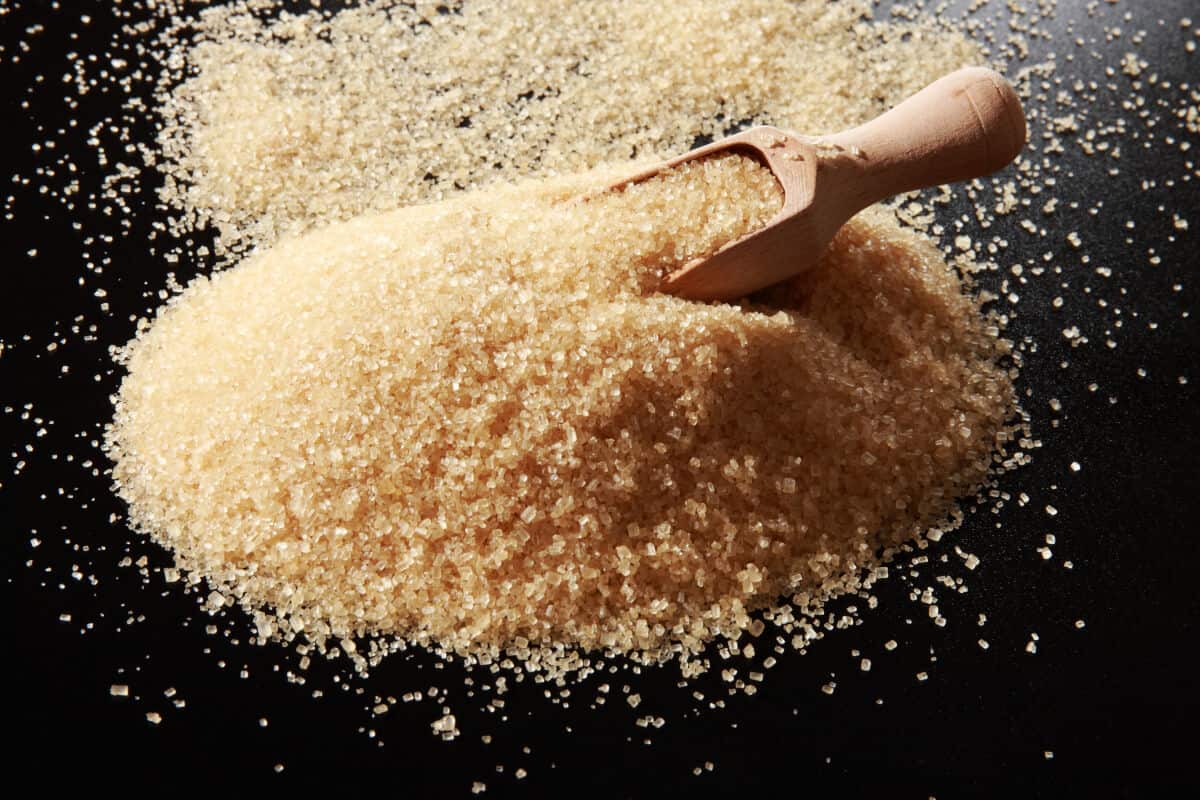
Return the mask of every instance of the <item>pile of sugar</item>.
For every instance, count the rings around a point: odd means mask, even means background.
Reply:
[[[757,630],[748,613],[792,593],[801,604],[847,589],[884,548],[910,539],[949,515],[955,500],[984,481],[1015,404],[1009,375],[997,362],[1006,349],[934,245],[877,208],[844,228],[819,268],[757,304],[703,305],[652,293],[663,273],[764,223],[781,203],[774,177],[747,156],[726,156],[687,165],[618,193],[593,194],[613,172],[466,194],[450,201],[361,217],[282,242],[188,288],[132,341],[108,446],[132,522],[175,551],[181,566],[213,583],[216,606],[235,599],[256,611],[262,633],[325,640],[381,632],[489,659],[506,650],[536,661],[564,648],[605,649],[652,658],[699,651],[713,637]]]
[[[987,654],[980,663],[1011,659],[1011,654],[1056,651],[1054,628],[1066,620],[1071,631],[1084,629],[1064,608],[1087,599],[1087,560],[1076,563],[1089,539],[1072,540],[1070,503],[1063,498],[1080,488],[1079,479],[1095,483],[1104,454],[1093,447],[1097,437],[1074,437],[1098,408],[1157,407],[1165,398],[1185,396],[1196,385],[1186,365],[1169,358],[1165,362],[1153,356],[1178,350],[1195,297],[1179,259],[1187,257],[1188,211],[1200,178],[1193,156],[1200,121],[1200,92],[1175,58],[1194,59],[1200,32],[1186,16],[1175,25],[1169,13],[1147,16],[1128,4],[970,4],[959,25],[992,48],[989,57],[1008,61],[1008,73],[1024,90],[1031,121],[1031,152],[1017,169],[954,194],[966,198],[965,214],[942,207],[935,230],[946,244],[993,261],[982,280],[999,298],[998,313],[1014,318],[1016,354],[1048,370],[1034,369],[1023,382],[1022,398],[1038,425],[1057,432],[1042,470],[992,488],[982,509],[990,507],[996,541],[980,541],[993,526],[978,518],[971,537],[953,537],[956,545],[980,547],[984,571],[1002,578],[1015,570],[1042,572],[1066,592],[1055,594],[1065,605],[1053,619],[1034,618],[1039,634],[1006,624],[999,630],[979,613],[977,625],[989,631],[977,644]],[[90,518],[106,501],[86,403],[61,403],[64,393],[84,400],[94,394],[88,387],[109,387],[112,369],[98,369],[91,350],[116,336],[128,337],[126,320],[139,306],[122,292],[144,280],[146,302],[155,303],[166,271],[174,268],[174,252],[165,259],[128,263],[129,254],[143,248],[145,228],[161,221],[151,196],[152,180],[139,180],[131,162],[157,111],[147,89],[162,64],[183,65],[192,59],[186,43],[172,53],[151,45],[152,31],[143,20],[193,14],[203,5],[190,0],[133,0],[86,9],[56,2],[32,27],[20,24],[21,1],[8,4],[15,38],[4,57],[14,65],[13,80],[29,81],[21,108],[63,127],[40,126],[31,154],[3,201],[10,226],[25,231],[29,246],[14,248],[35,270],[50,270],[46,240],[38,240],[44,214],[61,222],[65,242],[82,226],[85,248],[81,259],[60,262],[87,290],[59,297],[64,304],[52,328],[34,328],[0,342],[5,367],[35,362],[62,370],[51,384],[16,375],[0,382],[17,394],[0,410],[0,420],[16,427],[2,490],[14,490],[19,509],[23,492],[42,507],[29,520],[25,588],[38,587],[29,599],[44,610],[54,608],[63,630],[74,629],[86,643],[99,636],[125,664],[112,676],[114,694],[185,721],[188,682],[206,684],[205,670],[227,671],[228,646],[243,642],[242,614],[230,611],[205,620],[204,633],[212,645],[194,668],[169,676],[175,683],[163,694],[159,670],[144,671],[145,660],[159,655],[142,651],[157,638],[142,627],[155,614],[163,580],[179,585],[158,547],[126,532],[120,520],[60,532],[45,517],[66,506]],[[947,641],[976,640],[975,610],[988,610],[992,617],[1016,620],[1003,591],[966,602],[963,597],[980,559],[946,543],[904,548],[891,565],[891,581],[878,598],[889,608],[885,615],[912,617],[905,634],[881,646],[850,650],[849,673],[874,666],[872,682],[847,679],[845,666],[816,676],[785,656],[788,640],[803,653],[813,629],[818,635],[859,621],[855,610],[874,606],[874,593],[863,592],[821,620],[766,613],[771,630],[753,642],[759,659],[769,656],[754,673],[738,663],[731,644],[713,647],[713,663],[722,665],[709,684],[681,680],[679,698],[693,706],[663,731],[654,730],[664,719],[640,716],[628,742],[638,748],[695,739],[697,730],[729,725],[721,697],[778,685],[770,705],[758,707],[804,717],[811,711],[801,690],[804,683],[853,703],[863,692],[879,690],[880,670],[891,656],[915,651],[929,665],[915,676],[932,687],[949,665],[942,652]],[[355,691],[331,691],[348,686],[336,677],[329,683],[325,669],[310,672],[308,659],[275,650],[246,655],[236,682],[223,681],[240,703],[263,704],[266,673],[312,688],[312,697],[365,704],[370,716],[357,733],[380,745],[393,731],[404,730],[418,704],[437,705],[435,733],[445,739],[485,726],[484,745],[505,728],[504,720],[519,719],[522,733],[544,722],[561,735],[561,717],[546,718],[537,705],[516,706],[524,697],[509,695],[507,707],[488,703],[477,718],[460,712],[457,724],[448,706],[487,699],[489,684],[468,677],[461,688],[454,685],[457,669],[437,673],[451,681],[434,691],[406,692],[398,701],[395,671],[372,683],[355,681]],[[715,122],[690,116],[683,107],[656,105],[637,109],[646,126],[630,135],[654,150],[663,138]],[[515,172],[504,160],[525,128],[490,131],[498,160],[469,174],[467,187]],[[896,76],[930,68],[912,64],[913,54],[899,45],[890,64],[868,56],[858,60],[863,86],[894,69]],[[69,35],[78,45],[61,63],[66,74],[22,71],[51,39]],[[315,181],[321,190],[338,191],[332,180],[354,175],[341,167],[363,143],[347,139],[347,149],[327,148],[322,166],[330,180]],[[808,125],[806,114],[844,114],[845,105],[864,96],[841,97],[837,92],[797,96],[798,101],[813,97],[821,108],[802,112],[795,125],[805,131],[834,125]],[[570,154],[603,147],[586,126],[569,124],[548,130]],[[179,254],[184,275],[205,268],[209,237],[186,230]],[[179,210],[199,217],[209,214],[242,214],[235,202],[216,210],[201,192],[171,194]],[[428,199],[449,188],[443,178],[402,185],[397,200]],[[297,82],[282,68],[273,75],[271,99],[285,106],[296,98]],[[576,709],[588,707],[588,687],[573,687],[548,693],[551,702]],[[621,113],[645,96],[643,86],[620,86],[604,100]],[[464,760],[459,776],[486,777],[494,794],[500,766]],[[826,30],[829,42],[818,45],[853,52],[862,31]],[[351,213],[359,200],[372,197],[369,180],[344,194],[335,215]],[[605,721],[617,722],[607,683],[597,687],[590,708],[608,710]],[[351,86],[342,109],[365,119],[367,95]],[[233,66],[215,60],[234,79],[230,87],[210,81],[206,102],[222,103],[221,92],[237,86]],[[1147,215],[1138,215],[1135,229],[1128,203],[1111,203],[1112,195],[1140,197]],[[373,110],[408,131],[409,115],[379,103]],[[177,164],[162,160],[157,148],[144,148],[148,165],[157,164],[182,180]],[[408,679],[422,690],[429,658],[415,658]],[[894,101],[907,78],[879,81],[885,101]],[[319,144],[306,138],[291,139],[296,158],[308,158]],[[339,61],[356,51],[354,36],[341,39],[330,58]],[[633,678],[636,666],[596,659],[597,671],[616,670]],[[140,583],[145,594],[134,604],[115,584]],[[618,700],[627,689],[642,688],[644,709],[658,704],[645,687],[611,686]],[[1021,510],[1045,509],[1042,525],[1025,526]],[[895,13],[916,20],[934,10],[895,5]],[[1111,190],[1077,198],[1071,187],[1093,183]],[[216,39],[222,35],[219,10],[211,11],[206,34]],[[512,21],[510,42],[520,51],[523,31],[531,26]],[[1159,175],[1146,178],[1137,154],[1152,158]],[[441,136],[455,137],[444,125],[446,108],[431,117]],[[101,32],[115,24],[129,23],[124,32],[105,43]],[[376,35],[374,59],[388,60],[391,48]],[[180,620],[184,644],[200,633],[187,619]],[[89,179],[98,178],[97,163],[110,172],[102,193]],[[376,30],[408,35],[385,20],[369,20]],[[676,18],[692,1],[680,0],[662,12]],[[931,209],[905,203],[905,218],[910,220]],[[748,68],[755,53],[726,49]],[[915,614],[893,605],[906,590]],[[896,25],[870,26],[881,38],[897,32]],[[931,639],[923,621],[950,627]],[[273,24],[260,25],[254,36],[272,40]],[[206,123],[176,128],[176,134],[201,133]],[[325,10],[353,3],[355,0],[323,0]],[[576,36],[576,31],[542,32],[539,38]],[[935,60],[950,50],[932,46],[923,48]],[[671,31],[680,41],[696,37],[694,30]],[[272,214],[291,223],[282,205],[272,205]],[[959,13],[939,6],[936,13],[948,21]],[[886,18],[892,4],[876,4],[876,16]],[[347,739],[341,730],[330,731],[333,746]],[[1021,442],[1020,451],[1037,451],[1039,441]],[[310,0],[288,0],[287,7],[315,6]],[[337,86],[308,85],[318,96]],[[374,165],[376,176],[385,176],[389,162]],[[537,758],[524,763],[538,779]],[[155,238],[154,252],[173,244]],[[1029,459],[1028,452],[1014,454],[1014,463]],[[248,226],[257,226],[257,217],[240,217]],[[668,763],[663,781],[676,781]],[[1062,457],[1057,481],[1051,464]],[[377,125],[376,133],[390,134],[391,126]],[[410,704],[403,717],[397,713],[399,703]],[[254,177],[272,181],[272,169]],[[749,10],[767,7],[760,3],[745,3]],[[290,191],[287,184],[275,183],[276,190]],[[80,480],[67,482],[76,467]],[[414,107],[432,98],[419,95]]]
[[[271,13],[275,0],[245,0],[207,8],[198,21],[185,17],[167,37],[176,50],[162,81],[159,147],[145,156],[168,174],[163,200],[177,211],[184,231],[207,224],[219,231],[218,248],[239,251],[318,224],[447,196],[493,183],[584,171],[597,165],[685,152],[697,136],[720,136],[730,127],[754,121],[819,135],[864,122],[950,70],[983,61],[978,46],[958,31],[914,23],[870,21],[873,4],[859,0],[695,0],[565,3],[560,0],[497,0],[449,3],[370,0],[339,12]]]

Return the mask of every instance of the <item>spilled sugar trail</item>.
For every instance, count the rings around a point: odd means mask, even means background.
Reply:
[[[565,3],[560,0],[502,0],[454,3],[371,0],[334,13],[264,14],[276,2],[257,0],[216,5],[168,32],[166,43],[178,52],[162,75],[158,108],[162,127],[150,158],[168,177],[162,194],[184,232],[203,226],[217,230],[217,249],[240,253],[283,236],[369,212],[440,199],[489,184],[580,172],[600,164],[684,153],[697,136],[718,137],[737,124],[771,124],[809,134],[831,133],[866,121],[947,72],[984,62],[979,45],[958,31],[922,23],[870,21],[873,4],[859,0],[701,0]]]

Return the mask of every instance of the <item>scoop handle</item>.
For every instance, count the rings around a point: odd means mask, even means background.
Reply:
[[[858,169],[856,194],[861,208],[898,193],[984,176],[997,171],[1012,161],[1025,146],[1027,134],[1025,118],[1018,95],[1001,74],[987,68],[965,68],[944,76],[870,122],[824,139],[851,151]]]

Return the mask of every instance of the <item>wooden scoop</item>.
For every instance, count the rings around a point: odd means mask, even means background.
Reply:
[[[946,75],[874,120],[853,129],[825,137],[809,137],[768,126],[752,128],[657,165],[610,188],[618,190],[687,161],[730,150],[751,151],[764,161],[783,187],[784,199],[780,212],[764,227],[728,244],[708,258],[695,260],[668,276],[659,288],[665,292],[696,300],[726,300],[738,298],[798,274],[814,265],[842,225],[865,207],[898,193],[984,176],[1009,164],[1026,144],[1026,120],[1016,93],[1000,74],[985,68],[968,68]]]

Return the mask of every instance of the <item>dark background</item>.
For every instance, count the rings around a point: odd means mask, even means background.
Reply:
[[[916,585],[891,578],[874,589],[881,603],[857,628],[831,633],[805,656],[783,655],[758,696],[728,698],[725,710],[694,714],[691,690],[724,697],[712,675],[680,690],[676,668],[606,677],[615,695],[600,711],[587,710],[600,678],[572,688],[569,710],[543,699],[544,686],[527,683],[508,694],[504,721],[464,694],[462,669],[423,653],[399,655],[345,689],[344,666],[315,659],[302,687],[285,679],[300,657],[279,647],[250,647],[240,614],[208,618],[184,592],[117,562],[148,553],[150,570],[170,563],[165,554],[126,531],[95,447],[118,379],[107,352],[133,332],[129,314],[144,313],[171,268],[184,280],[205,265],[167,266],[149,242],[155,175],[145,175],[130,196],[129,218],[86,207],[103,178],[87,128],[119,110],[119,97],[106,82],[82,99],[62,79],[70,53],[99,52],[119,28],[109,2],[0,2],[1,112],[7,134],[4,175],[12,175],[0,223],[0,339],[8,345],[0,360],[0,518],[3,522],[4,715],[11,742],[0,757],[10,775],[39,775],[51,782],[244,786],[246,778],[288,785],[333,779],[348,788],[381,777],[399,793],[468,795],[472,780],[486,781],[489,797],[514,791],[610,796],[717,795],[773,787],[786,796],[827,789],[854,796],[1141,796],[1160,788],[1195,786],[1197,563],[1197,387],[1200,341],[1194,319],[1200,181],[1183,179],[1200,153],[1164,145],[1162,136],[1188,137],[1166,108],[1152,149],[1126,139],[1121,161],[1083,157],[1075,146],[1056,158],[1060,198],[1081,203],[1052,217],[1028,214],[1050,232],[1045,240],[1023,239],[1015,215],[992,229],[1015,242],[1001,263],[1027,263],[1049,250],[1065,272],[1023,284],[1008,335],[1030,340],[1019,385],[1040,447],[1031,465],[999,481],[1014,498],[996,515],[985,505],[930,553],[936,558],[958,545],[984,559],[961,596],[938,591],[946,628],[935,628],[907,594],[943,570],[928,569]],[[1128,87],[1128,78],[1103,73],[1125,51],[1139,52],[1172,87],[1143,86],[1147,100],[1179,97],[1179,82],[1200,82],[1200,54],[1185,55],[1180,17],[1200,12],[1193,1],[1100,4],[1098,17],[1064,1],[1056,19],[1041,22],[1055,41],[1032,40],[1031,62],[1051,51],[1059,53],[1058,76]],[[440,703],[398,704],[382,719],[365,712],[376,696],[398,695],[432,685],[448,689],[463,737],[446,744],[429,734]],[[1086,113],[1099,120],[1137,115],[1118,106],[1123,90],[1108,92]],[[112,159],[135,163],[111,131],[95,132]],[[643,706],[630,710],[617,690],[626,682],[642,695]],[[1090,342],[1072,349],[1060,332],[1078,324]],[[645,713],[667,718],[661,730],[633,725]],[[1171,228],[1172,209],[1192,223],[1189,232]],[[1074,229],[1087,244],[1076,253],[1063,240]],[[133,698],[110,697],[110,684],[129,684]],[[1037,554],[1048,533],[1056,537],[1051,560]],[[855,648],[874,662],[870,673],[859,672]],[[110,256],[99,280],[84,267]],[[163,694],[170,687],[187,705],[180,710]],[[60,189],[76,178],[82,191],[65,197]],[[1106,43],[1105,28],[1122,27],[1123,37]],[[1067,299],[1065,312],[1050,311],[1056,294]],[[1031,633],[1038,634],[1036,655],[1024,652]],[[988,274],[983,285],[997,289],[1002,274]],[[828,697],[818,688],[832,678],[838,689]],[[51,353],[45,346],[62,334],[67,342]],[[691,774],[707,760],[714,772]]]

